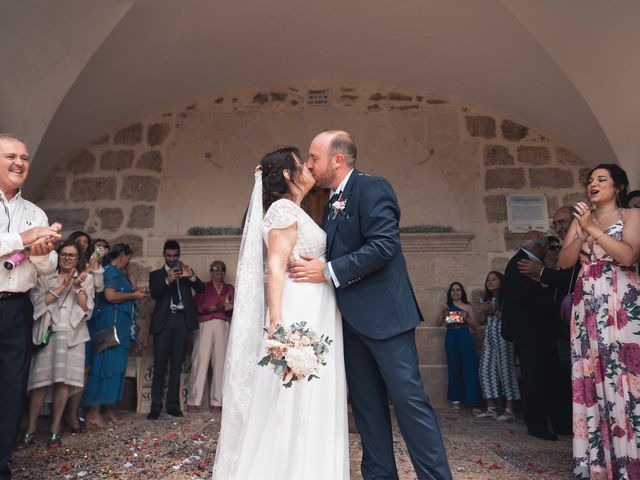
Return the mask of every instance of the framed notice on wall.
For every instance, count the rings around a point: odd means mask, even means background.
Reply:
[[[549,231],[549,224],[546,194],[509,194],[506,198],[506,205],[508,221],[508,230],[512,233],[523,233],[533,230],[545,232]]]

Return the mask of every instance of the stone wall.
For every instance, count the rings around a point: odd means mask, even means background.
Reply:
[[[326,85],[300,85],[230,91],[140,119],[106,135],[77,154],[56,170],[39,200],[51,218],[61,220],[66,231],[84,229],[96,236],[132,244],[136,255],[135,265],[140,281],[146,283],[146,273],[161,263],[160,253],[164,238],[184,236],[191,226],[239,226],[252,185],[252,169],[266,151],[278,145],[295,144],[304,152],[314,134],[326,128],[345,128],[353,134],[359,147],[358,167],[366,173],[386,176],[396,188],[403,213],[402,225],[431,224],[452,226],[455,231],[472,233],[475,237],[467,252],[448,255],[413,254],[412,274],[428,311],[441,298],[441,289],[456,278],[472,288],[481,286],[486,270],[503,267],[510,252],[517,248],[519,236],[507,234],[505,199],[506,193],[546,193],[550,211],[583,195],[580,180],[588,163],[568,145],[550,133],[487,108],[421,93],[373,85],[330,84]],[[328,105],[308,105],[306,96],[309,89],[326,89]],[[201,271],[209,259],[193,258]],[[231,278],[236,265],[229,265]]]
[[[298,145],[304,153],[314,135],[323,129],[342,128],[353,134],[359,149],[358,168],[366,173],[385,176],[395,186],[402,212],[401,225],[447,225],[462,236],[463,243],[404,237],[408,266],[426,320],[424,329],[434,324],[437,310],[451,281],[461,281],[477,301],[487,270],[501,270],[518,245],[521,236],[508,233],[505,198],[508,193],[546,193],[550,212],[583,196],[581,181],[589,164],[573,148],[549,131],[484,107],[416,92],[375,85],[332,83],[256,88],[225,92],[134,121],[88,145],[56,170],[39,201],[52,220],[60,220],[67,232],[81,228],[95,236],[130,243],[136,254],[131,266],[139,284],[146,285],[149,271],[162,265],[161,250],[165,238],[185,237],[190,226],[239,227],[253,186],[253,169],[265,152],[279,145]],[[183,260],[207,278],[207,264],[218,257],[227,262],[229,281],[234,281],[237,239],[204,241],[184,239]],[[441,399],[444,382],[441,351],[435,353],[422,372],[440,385],[435,396]],[[326,90],[327,105],[308,105],[307,92],[312,89]],[[423,346],[441,342],[441,333],[432,331],[418,341]]]

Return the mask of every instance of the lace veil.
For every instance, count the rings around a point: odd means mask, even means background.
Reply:
[[[262,233],[263,210],[262,199],[262,180],[261,170],[255,173],[255,182],[247,213],[241,245],[236,277],[236,292],[233,318],[230,328],[230,335],[227,348],[223,389],[224,406],[213,474],[213,478],[219,480],[233,480],[237,470],[238,455],[242,447],[250,405],[252,400],[254,383],[263,330],[265,310],[263,242]]]

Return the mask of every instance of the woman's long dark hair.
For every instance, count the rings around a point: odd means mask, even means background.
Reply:
[[[291,183],[295,185],[300,168],[296,158],[300,158],[300,151],[295,147],[289,146],[278,149],[266,154],[260,162],[262,173],[262,183],[263,191],[262,198],[264,211],[266,212],[272,203],[282,198],[287,198],[292,196],[292,191],[284,176],[284,171],[288,169]]]
[[[108,255],[109,260],[112,261],[119,257],[121,253],[128,256],[132,254],[132,250],[128,244],[118,243],[111,249]]]
[[[611,176],[615,188],[618,190],[615,197],[616,205],[620,208],[626,207],[628,204],[628,200],[627,196],[629,185],[629,181],[626,172],[619,166],[615,164],[607,164],[603,163],[596,166],[589,171],[585,178],[585,185],[588,186],[590,177],[591,177],[593,172],[597,169],[604,169],[608,171]]]
[[[83,236],[87,238],[88,242],[88,246],[86,251],[81,248],[82,255],[84,256],[86,260],[89,260],[92,252],[91,249],[93,243],[90,235],[83,231],[74,231],[65,239],[71,242],[76,242],[78,238]]]
[[[86,259],[83,254],[83,250],[81,246],[78,242],[71,240],[67,238],[57,247],[56,251],[59,255],[63,248],[70,246],[73,246],[76,250],[77,255],[78,253],[78,262],[76,266],[76,270],[79,274],[84,271],[86,267]],[[58,260],[57,272],[60,269]]]
[[[452,282],[447,292],[447,303],[453,304],[453,301],[451,297],[451,291],[453,286],[457,285],[460,287],[461,291],[461,301],[466,304],[469,304],[469,301],[468,301],[466,292],[462,284],[458,282]]]
[[[483,301],[488,302],[494,297],[494,293],[490,291],[487,287],[487,282],[489,275],[493,274],[497,276],[499,280],[500,284],[500,290],[495,296],[499,306],[501,306],[502,299],[501,296],[502,290],[504,283],[504,276],[501,272],[495,271],[489,271],[485,279],[484,289],[483,296]]]

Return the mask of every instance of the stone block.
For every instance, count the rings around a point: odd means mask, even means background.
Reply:
[[[531,165],[542,165],[549,164],[551,160],[551,156],[550,152],[546,147],[530,146],[520,146],[517,151],[518,153],[518,160],[519,162]]]
[[[41,196],[39,200],[48,201],[62,201],[66,200],[67,180],[65,177],[54,177],[49,179],[49,180],[44,187],[44,191]]]
[[[121,198],[129,200],[153,201],[157,199],[159,191],[160,182],[158,178],[146,176],[129,176],[124,178],[122,189]]]
[[[524,187],[526,182],[525,183],[524,169],[520,168],[505,168],[501,169],[488,169],[485,173],[485,189],[495,189],[499,188],[520,189]]]
[[[501,165],[512,165],[515,163],[513,157],[510,153],[508,148],[502,145],[494,145],[486,145],[483,151],[484,163],[486,166]]]
[[[491,262],[491,270],[500,272],[504,273],[505,269],[510,259],[509,257],[498,256],[500,257],[494,257]]]
[[[112,247],[116,244],[121,243],[127,244],[132,250],[134,256],[143,256],[143,240],[141,236],[129,234],[125,234],[117,237],[109,241]]]
[[[86,221],[89,217],[89,210],[85,208],[71,208],[67,209],[64,208],[60,209],[45,209],[50,224],[57,221],[62,224],[62,228],[65,232],[69,232],[79,230],[84,230]]]
[[[152,270],[148,267],[146,267],[135,261],[131,261],[128,265],[128,272],[130,276],[134,279],[137,286],[148,285],[149,281],[149,272]],[[149,309],[148,305],[145,312],[146,314]]]
[[[134,229],[138,229],[151,228],[154,226],[155,214],[155,206],[137,205],[132,208],[127,225],[127,227]]]
[[[505,195],[492,195],[484,198],[485,210],[488,223],[497,223],[502,222],[507,220],[506,197]]]
[[[585,202],[586,198],[586,194],[584,191],[580,191],[582,192],[579,192],[567,194],[563,197],[563,205],[570,206],[572,206],[579,201]]]
[[[131,168],[133,164],[133,160],[134,154],[133,150],[119,150],[115,151],[107,151],[101,156],[100,163],[100,169],[107,171],[118,171]]]
[[[542,187],[557,188],[570,188],[574,186],[572,171],[559,168],[549,167],[551,168],[534,168],[529,170],[530,182],[531,187],[536,188]]]
[[[583,186],[587,185],[588,181],[588,178],[592,169],[591,167],[588,167],[584,168],[580,168],[578,172],[578,177],[577,181],[578,185]]]
[[[420,365],[446,365],[447,362],[444,347],[444,342],[445,328],[441,327],[420,326],[416,328],[416,345],[418,353]]]
[[[138,122],[122,129],[118,131],[115,135],[114,140],[114,144],[135,145],[141,143],[142,139],[143,131],[143,127],[142,123]]]
[[[495,128],[496,126],[494,118],[487,116],[479,115],[477,116],[466,116],[466,126],[469,134],[474,137],[493,138],[495,137]]]
[[[505,228],[504,238],[505,242],[505,251],[517,251],[520,247],[524,238],[524,233],[511,233]]]
[[[144,153],[140,156],[135,166],[139,169],[145,169],[160,172],[163,170],[163,162],[162,153],[158,150],[153,150]]]
[[[82,150],[78,155],[68,162],[66,166],[67,170],[75,174],[80,174],[89,173],[94,170],[95,162],[96,161],[95,157],[92,153],[87,150]]]
[[[100,220],[102,230],[115,231],[122,225],[123,219],[123,211],[119,208],[103,208],[97,210],[96,214]]]
[[[169,134],[171,130],[171,126],[166,123],[157,123],[149,125],[147,133],[147,143],[151,146],[159,146],[165,141]]]
[[[559,163],[578,166],[579,165],[584,165],[586,164],[585,160],[578,155],[572,151],[564,147],[556,147],[555,150],[556,157]]]
[[[104,145],[108,143],[109,142],[110,136],[108,133],[107,135],[105,135],[93,143],[93,145]]]
[[[457,113],[440,113],[428,112],[426,116],[427,144],[430,144],[456,142],[459,140],[459,122]]]
[[[70,199],[73,201],[85,201],[108,200],[115,200],[116,196],[116,178],[112,177],[98,177],[96,178],[83,178],[75,180],[72,184],[70,195]]]
[[[501,129],[503,137],[507,140],[514,141],[519,141],[525,138],[529,131],[528,127],[512,121],[510,120],[503,120],[501,123]]]

